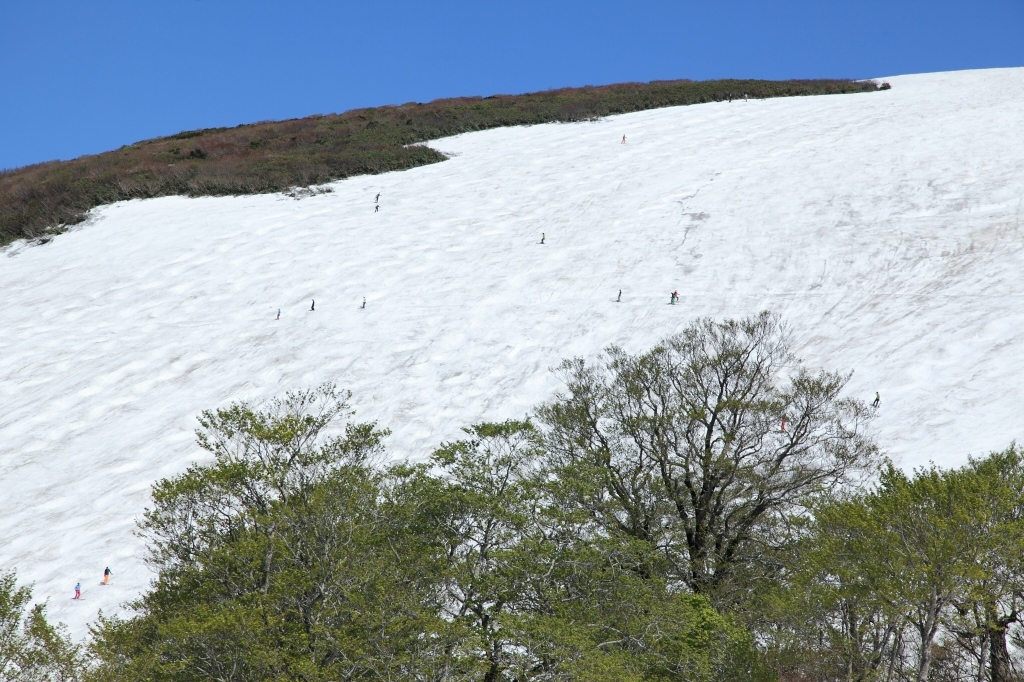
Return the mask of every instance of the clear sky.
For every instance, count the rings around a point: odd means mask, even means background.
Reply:
[[[298,0],[0,0],[0,169],[103,151],[142,139],[193,129],[342,111],[357,107],[428,100],[449,96],[524,92],[566,86],[661,79],[848,77],[863,78],[921,72],[1024,65],[1024,3],[1020,0],[831,0],[624,2],[499,1],[329,2]]]

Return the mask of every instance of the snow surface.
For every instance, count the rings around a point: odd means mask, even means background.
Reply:
[[[967,455],[1002,448],[1023,435],[1024,249],[1021,227],[1024,167],[1024,68],[897,77],[890,92],[700,105],[643,112],[594,122],[499,129],[434,142],[451,160],[424,168],[334,183],[334,193],[297,200],[282,195],[134,201],[102,208],[90,223],[38,248],[11,247],[0,260],[3,332],[0,336],[0,568],[15,567],[78,637],[100,607],[109,614],[143,590],[151,578],[133,530],[154,479],[174,475],[203,455],[193,440],[196,413],[240,399],[260,399],[331,380],[352,391],[359,416],[392,428],[392,456],[420,458],[471,422],[521,416],[560,387],[549,368],[570,355],[593,357],[609,343],[642,350],[701,315],[742,316],[770,308],[793,324],[803,358],[812,366],[855,371],[848,393],[867,400],[880,390],[879,441],[902,466],[963,463]],[[114,573],[111,587],[98,586],[105,565]],[[69,600],[78,580],[84,585],[83,602]],[[681,304],[667,305],[672,289],[681,292]],[[380,191],[381,212],[373,213],[373,196]]]

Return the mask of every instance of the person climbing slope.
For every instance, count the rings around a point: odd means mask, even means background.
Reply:
[[[616,302],[621,302],[622,289],[621,291],[621,288],[618,292],[618,296],[617,297]]]
[[[110,578],[112,574],[109,568],[110,567],[106,567],[103,574],[103,578],[102,585],[108,585]]]
[[[542,236],[540,242],[540,244],[545,244],[545,242],[546,236],[544,232],[542,232]]]
[[[315,299],[311,299],[311,311],[315,311]]]

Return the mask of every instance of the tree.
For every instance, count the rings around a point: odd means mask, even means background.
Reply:
[[[636,567],[662,560],[649,548],[626,537],[608,537],[594,520],[570,501],[575,486],[549,474],[537,432],[530,421],[479,424],[465,430],[468,438],[443,445],[432,457],[444,483],[442,497],[450,503],[447,556],[452,560],[446,573],[447,617],[466,628],[459,646],[467,663],[462,668],[479,672],[471,678],[489,682],[501,680],[759,680],[767,676],[748,633],[714,611],[704,597],[674,592],[664,579],[640,577],[651,572]]]
[[[957,475],[969,482],[971,494],[961,495],[960,504],[969,506],[966,516],[970,519],[969,536],[974,560],[966,572],[966,590],[954,603],[961,621],[968,627],[959,629],[961,636],[972,629],[978,641],[978,663],[981,670],[987,669],[989,682],[1009,682],[1013,677],[1007,634],[1011,624],[1019,622],[1024,604],[1024,454],[1013,444],[1008,450],[991,454],[983,458],[971,458],[966,466],[957,471]]]
[[[192,466],[186,473],[157,483],[141,528],[159,576],[154,588],[134,605],[138,615],[128,621],[105,620],[94,630],[100,679],[192,680],[413,678],[442,663],[447,625],[437,615],[436,561],[441,543],[420,533],[434,526],[422,519],[431,509],[408,499],[423,477],[422,468],[405,468],[392,482],[372,461],[385,434],[371,424],[335,423],[351,414],[341,393],[326,385],[317,390],[296,392],[259,408],[243,403],[202,415],[199,443],[214,454],[213,463]]]
[[[802,523],[799,539],[790,546],[784,570],[777,580],[761,587],[753,609],[752,625],[765,643],[769,655],[779,670],[802,679],[865,682],[899,675],[903,669],[901,652],[906,624],[904,612],[893,608],[867,579],[864,565],[874,560],[865,544],[856,541],[864,516],[863,497],[853,496],[849,499],[832,500],[816,507],[813,518]]]
[[[15,571],[0,572],[0,682],[74,682],[81,679],[84,668],[84,660],[80,647],[72,642],[63,626],[52,626],[46,619],[45,606],[41,604],[32,605],[32,589],[26,586],[18,587]]]
[[[812,375],[793,354],[789,332],[776,316],[764,312],[756,317],[720,322],[700,320],[646,352],[634,356],[617,347],[609,347],[604,365],[594,367],[579,359],[564,362],[560,369],[567,391],[538,411],[545,428],[545,445],[560,478],[578,482],[577,499],[610,532],[623,534],[657,547],[670,564],[672,577],[720,605],[738,600],[749,577],[763,573],[767,551],[780,545],[787,518],[832,488],[843,485],[875,462],[876,448],[864,432],[870,414],[862,402],[839,397],[850,376],[823,371]]]
[[[989,570],[982,567],[986,549],[993,541],[987,537],[991,488],[969,468],[947,471],[932,467],[918,470],[910,477],[890,463],[882,470],[878,486],[867,494],[845,502],[822,506],[815,515],[821,544],[826,549],[823,556],[830,562],[826,574],[846,584],[857,584],[873,599],[885,603],[887,612],[899,615],[917,633],[916,681],[923,682],[929,678],[935,647],[953,606],[974,592],[971,581],[983,580]]]

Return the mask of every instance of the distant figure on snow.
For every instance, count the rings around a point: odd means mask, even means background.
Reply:
[[[110,578],[112,574],[109,568],[110,567],[106,567],[103,574],[103,580],[102,585],[108,585]]]
[[[744,93],[743,98],[745,102],[748,101],[748,94],[746,93]]]
[[[77,600],[81,598],[81,587],[80,582],[75,584],[75,596],[72,598]]]
[[[375,198],[375,204],[378,203],[379,203],[380,192],[378,192]]]
[[[679,296],[677,291],[673,291],[671,294],[670,299],[670,304],[674,304],[679,300]]]
[[[311,311],[315,311],[315,299],[311,299]]]
[[[876,395],[874,400],[872,403],[872,407],[874,408],[878,408],[880,403],[880,396],[879,392],[876,391]]]
[[[540,241],[540,244],[545,244],[546,235],[542,231],[542,237]]]
[[[731,103],[733,98],[731,92],[728,97],[729,104],[730,103]]]
[[[278,320],[280,319],[281,311],[282,310],[278,309],[277,312],[276,318],[274,319]]]
[[[618,295],[616,301],[617,302],[621,302],[621,298],[622,290],[620,290],[618,291]]]
[[[627,144],[626,139],[626,135],[623,135],[621,142],[623,145]]]
[[[379,204],[377,205],[375,205],[375,209],[374,213],[379,212]]]
[[[367,298],[363,297],[361,308],[361,309],[365,309],[366,307],[366,299]]]

